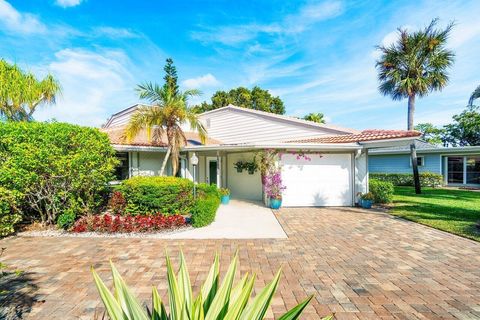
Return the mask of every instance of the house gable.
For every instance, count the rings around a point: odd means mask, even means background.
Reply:
[[[278,142],[282,142],[291,139],[349,134],[356,132],[355,130],[348,129],[332,126],[319,124],[286,116],[272,114],[260,111],[232,106],[228,106],[201,114],[200,117],[206,128],[209,136],[228,144],[237,143]]]

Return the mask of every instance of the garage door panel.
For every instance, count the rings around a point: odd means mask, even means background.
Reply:
[[[351,154],[325,154],[320,157],[319,155],[311,155],[309,161],[303,158],[297,159],[296,155],[284,155],[282,158],[282,177],[286,188],[283,194],[283,206],[348,206],[352,205],[352,181],[351,177],[352,167]]]

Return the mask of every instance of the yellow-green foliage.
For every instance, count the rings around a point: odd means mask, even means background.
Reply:
[[[112,262],[111,265],[115,295],[108,289],[96,272],[92,269],[94,280],[109,317],[113,320],[127,319],[132,320],[178,320],[182,319],[197,320],[213,320],[217,319],[234,320],[259,320],[264,318],[277,288],[280,277],[280,271],[275,275],[274,279],[253,298],[251,296],[254,286],[256,275],[245,274],[238,283],[233,283],[238,269],[238,255],[234,257],[221,283],[219,272],[219,258],[216,256],[204,283],[198,295],[194,296],[187,266],[183,253],[180,253],[180,268],[176,273],[169,257],[166,257],[169,310],[168,314],[155,285],[152,290],[152,308],[146,311],[140,302],[135,298]],[[282,316],[279,320],[293,320],[298,318],[313,296],[312,295]]]

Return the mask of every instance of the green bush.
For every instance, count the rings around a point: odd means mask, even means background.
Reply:
[[[393,198],[394,188],[394,184],[388,181],[382,181],[373,179],[369,179],[369,190],[373,195],[373,199],[375,203],[388,203],[392,202]]]
[[[103,204],[104,195],[108,188],[108,182],[114,179],[113,172],[118,162],[115,156],[115,152],[111,146],[107,135],[97,129],[62,123],[21,122],[0,123],[0,184],[7,189],[23,194],[22,201],[19,206],[27,213],[47,224],[54,224],[59,214],[69,209],[79,209],[81,213],[91,212]]]
[[[6,236],[14,232],[14,228],[15,224],[21,221],[22,217],[19,212],[17,205],[22,196],[17,192],[11,191],[4,188],[0,186],[0,236]]]
[[[190,213],[194,207],[193,192],[193,182],[187,179],[172,177],[160,177],[156,176],[144,177],[139,176],[124,180],[121,185],[116,188],[122,193],[127,202],[126,212],[132,214],[137,214],[141,213],[146,214],[160,213],[165,215]]]
[[[392,183],[396,186],[414,186],[413,174],[405,173],[370,173],[369,177],[376,180],[383,181],[388,181]],[[440,174],[429,172],[423,172],[419,173],[421,186],[428,187],[439,187],[443,185],[443,176]]]
[[[67,210],[58,216],[57,221],[57,225],[58,227],[66,230],[68,229],[75,223],[76,215],[75,211],[71,209],[69,209]]]
[[[215,185],[200,184],[196,187],[198,188],[197,198],[195,206],[192,212],[192,225],[195,227],[202,227],[211,224],[215,219],[217,209],[218,210],[220,203],[220,193]]]

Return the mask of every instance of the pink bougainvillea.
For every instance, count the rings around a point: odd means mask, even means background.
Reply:
[[[262,181],[266,195],[270,198],[277,199],[281,199],[282,195],[282,191],[286,189],[282,182],[281,174],[280,170],[277,171],[268,173],[268,174],[263,177]]]

